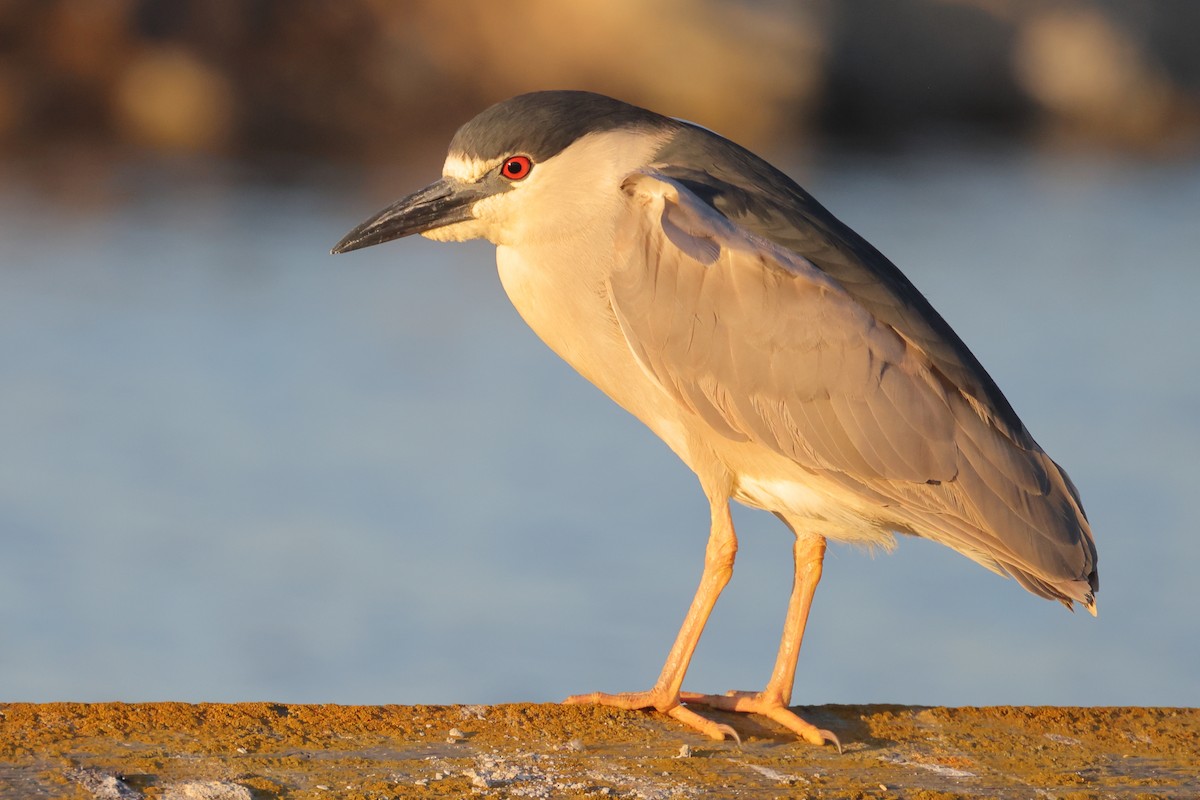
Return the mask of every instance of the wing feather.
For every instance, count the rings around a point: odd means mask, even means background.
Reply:
[[[627,176],[628,211],[618,226],[618,266],[608,283],[609,301],[632,353],[650,377],[719,435],[734,441],[752,440],[888,509],[897,528],[941,541],[994,570],[1009,573],[1036,594],[1089,603],[1096,556],[1087,523],[1069,481],[1019,425],[971,391],[981,378],[964,387],[938,367],[946,359],[926,329],[918,346],[908,332],[877,316],[865,304],[900,303],[883,288],[859,285],[853,292],[794,250],[743,229],[676,180],[649,170]],[[960,372],[971,363],[958,358],[953,372]]]
[[[629,345],[643,366],[664,388],[723,434],[752,438],[809,468],[838,470],[879,479],[925,482],[951,479],[955,473],[954,422],[942,386],[921,377],[918,355],[894,330],[880,324],[837,284],[800,256],[741,231],[673,181],[648,173],[636,173],[625,182],[632,210],[619,242],[629,268],[617,270],[610,282],[610,299]],[[691,245],[681,239],[693,235],[707,244]]]

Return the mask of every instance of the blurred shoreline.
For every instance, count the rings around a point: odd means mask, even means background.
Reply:
[[[283,157],[370,163],[408,161],[414,150],[442,149],[448,133],[486,105],[525,90],[572,87],[599,91],[704,124],[754,149],[780,146],[895,148],[948,137],[1164,155],[1190,155],[1200,150],[1200,52],[1191,33],[1200,29],[1200,3],[1028,2],[1021,0],[857,0],[805,3],[668,0],[652,3],[561,4],[548,0],[433,2],[292,2],[273,0],[228,4],[139,0],[22,2],[0,2],[0,160],[92,152],[220,155],[253,163]]]

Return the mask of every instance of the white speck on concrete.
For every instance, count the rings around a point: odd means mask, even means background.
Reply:
[[[195,781],[168,785],[162,796],[164,800],[252,800],[252,796],[248,788],[235,783],[218,781]]]
[[[460,713],[463,718],[482,720],[486,719],[488,708],[482,705],[467,705],[460,708]]]
[[[140,800],[144,795],[125,784],[118,776],[93,769],[79,769],[67,774],[69,778],[81,786],[92,795],[95,800]]]
[[[880,756],[881,761],[901,766],[912,767],[932,772],[943,777],[954,778],[970,778],[979,777],[974,773],[939,764],[908,760],[898,755]]]
[[[786,784],[805,783],[810,783],[807,779],[799,775],[781,772],[770,767],[762,765],[745,763],[744,766],[754,771],[771,780]]]
[[[1077,746],[1081,744],[1080,740],[1068,736],[1052,733],[1044,733],[1043,736],[1051,741],[1064,745]]]
[[[674,800],[693,797],[697,794],[693,787],[673,782],[637,777],[619,772],[606,772],[588,771],[582,780],[574,776],[569,777],[555,765],[558,757],[546,754],[527,753],[514,758],[481,755],[474,760],[473,767],[458,773],[470,780],[475,793],[490,796],[543,799],[548,800],[568,794],[584,793],[633,798],[637,800]]]

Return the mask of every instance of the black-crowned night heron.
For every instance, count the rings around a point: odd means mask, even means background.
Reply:
[[[589,92],[555,91],[522,95],[489,108],[460,129],[451,142],[441,179],[384,210],[349,233],[332,251],[340,253],[418,233],[441,242],[484,238],[495,244],[502,286],[525,321],[551,349],[661,438],[697,475],[711,506],[711,525],[700,585],[656,684],[644,693],[575,695],[566,702],[658,709],[718,740],[735,732],[703,717],[682,703],[764,714],[815,744],[837,739],[788,710],[800,645],[828,539],[890,548],[896,531],[938,541],[1043,597],[1095,610],[1097,552],[1078,493],[1067,475],[1036,443],[992,379],[945,321],[892,263],[785,175],[743,148],[701,127]],[[710,611],[731,575],[737,544],[729,508],[730,499],[774,513],[794,533],[794,582],[775,668],[764,691],[711,696],[680,692],[684,676]]]

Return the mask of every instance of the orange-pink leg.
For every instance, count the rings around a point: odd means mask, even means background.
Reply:
[[[731,727],[707,719],[680,704],[680,689],[691,659],[704,627],[719,595],[730,579],[737,549],[737,542],[727,499],[716,501],[710,499],[712,520],[700,585],[656,683],[650,691],[614,694],[594,693],[569,697],[564,702],[570,704],[584,704],[591,703],[631,709],[652,707],[718,741],[729,735],[737,741],[738,736]]]
[[[823,537],[805,534],[798,535],[794,544],[795,575],[782,638],[773,672],[765,689],[760,692],[730,692],[725,695],[706,695],[683,693],[680,700],[687,703],[697,703],[724,710],[762,714],[796,733],[807,742],[820,745],[830,741],[842,750],[837,737],[829,731],[817,728],[789,710],[798,656],[813,596],[821,575],[826,544]]]

